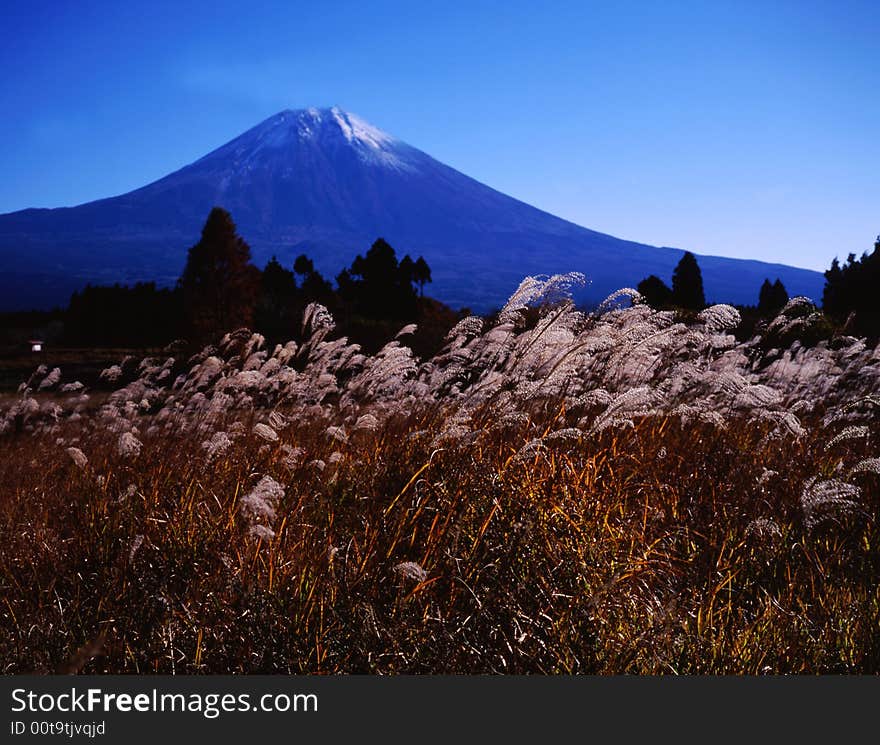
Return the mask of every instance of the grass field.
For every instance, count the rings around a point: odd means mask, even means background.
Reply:
[[[50,344],[42,353],[34,353],[19,345],[14,347],[0,347],[0,403],[15,395],[20,384],[28,379],[36,367],[43,364],[48,368],[61,367],[70,380],[76,380],[90,386],[96,385],[102,370],[129,355],[144,357],[151,350],[136,349],[56,347]]]
[[[858,339],[840,338],[803,345],[819,315],[798,298],[746,343],[732,337],[737,311],[720,305],[687,320],[638,304],[581,314],[564,302],[529,310],[563,278],[527,283],[492,323],[466,318],[451,332],[446,350],[422,362],[396,341],[369,358],[344,340],[331,340],[332,320],[317,306],[303,319],[310,341],[264,350],[261,338],[241,331],[185,361],[159,356],[122,365],[102,376],[99,398],[63,388],[65,377],[39,390],[52,371],[44,369],[5,412],[0,477],[0,658],[3,672],[318,673],[831,673],[880,671],[879,529],[880,463],[877,457],[880,355]]]

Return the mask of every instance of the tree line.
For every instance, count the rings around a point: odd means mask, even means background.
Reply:
[[[209,213],[199,241],[189,249],[185,270],[174,288],[161,288],[151,281],[130,286],[88,286],[72,296],[67,310],[36,314],[43,322],[64,320],[62,342],[72,346],[156,347],[182,337],[194,344],[206,343],[235,327],[252,327],[274,342],[298,338],[301,313],[310,302],[319,302],[329,308],[337,320],[339,330],[372,352],[395,335],[402,325],[416,323],[420,328],[409,344],[422,355],[437,351],[448,329],[469,310],[455,311],[424,294],[425,285],[431,282],[431,270],[423,257],[398,259],[394,248],[381,238],[336,276],[336,287],[319,273],[310,257],[300,254],[288,269],[274,256],[261,271],[252,263],[250,247],[238,233],[231,214],[218,206]],[[824,314],[842,331],[876,340],[880,335],[880,235],[870,253],[850,254],[843,264],[836,257],[824,275],[826,280],[822,301]],[[707,306],[702,277],[695,255],[686,251],[672,273],[671,286],[653,274],[636,286],[651,307],[696,312]],[[766,279],[758,290],[757,305],[740,307],[749,329],[760,320],[772,317],[788,302],[789,294],[780,279]],[[0,315],[0,329],[7,335],[10,330],[40,325],[31,313]]]
[[[822,309],[825,316],[843,332],[875,340],[880,338],[880,236],[878,236],[870,253],[866,251],[859,259],[851,252],[843,265],[836,257],[824,275],[825,283],[822,300]],[[678,309],[688,311],[699,311],[706,306],[702,277],[696,258],[686,251],[673,272],[671,287],[654,274],[639,282],[637,289],[651,306],[660,309]],[[789,300],[789,295],[779,277],[772,284],[768,277],[759,288],[757,306],[739,307],[751,322],[775,316]]]
[[[822,302],[824,311],[839,322],[844,324],[844,328],[854,334],[876,339],[880,336],[880,236],[878,236],[870,254],[866,251],[859,259],[851,252],[843,265],[835,258],[831,266],[824,274],[826,281]]]
[[[421,354],[431,354],[460,315],[441,303],[424,295],[424,286],[432,281],[430,267],[423,257],[398,259],[395,249],[381,237],[375,241],[365,255],[360,255],[336,277],[336,287],[319,273],[310,257],[300,254],[288,269],[274,255],[262,270],[252,263],[250,246],[239,234],[230,212],[216,206],[209,214],[198,242],[189,249],[184,271],[174,288],[159,288],[153,283],[139,283],[133,286],[89,286],[73,295],[66,313],[65,342],[76,346],[159,346],[181,337],[196,346],[211,342],[233,328],[250,327],[273,341],[297,339],[303,310],[311,301],[326,305],[337,319],[339,330],[372,351],[388,341],[404,324],[415,323],[420,326],[410,344]]]
[[[657,309],[678,309],[697,312],[707,307],[701,271],[695,256],[690,251],[685,253],[673,271],[671,287],[655,275],[651,275],[640,282],[636,288],[648,304]],[[780,279],[776,278],[775,282],[765,279],[759,290],[757,306],[750,306],[761,317],[774,316],[789,301],[789,295]]]

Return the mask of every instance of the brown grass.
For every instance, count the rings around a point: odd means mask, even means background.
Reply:
[[[49,436],[4,437],[0,462],[0,661],[2,672],[251,673],[804,673],[880,671],[878,475],[862,474],[865,513],[808,532],[798,507],[805,480],[820,473],[830,478],[843,456],[838,448],[826,452],[820,426],[798,441],[767,440],[761,423],[733,421],[725,431],[657,416],[575,441],[557,442],[523,459],[515,453],[535,435],[477,420],[483,434],[431,446],[444,415],[436,409],[387,423],[379,432],[357,432],[347,444],[331,443],[317,424],[296,422],[271,446],[251,434],[210,466],[198,441],[147,437],[140,457],[126,462],[116,452],[116,435],[90,436],[80,444],[91,463],[82,471]],[[237,502],[265,474],[287,486],[269,543],[249,536]],[[283,444],[304,447],[306,455],[292,472],[283,465]],[[535,419],[556,428],[565,414],[550,407]],[[414,561],[427,572],[422,582],[396,567]],[[847,463],[862,454],[858,445],[847,444]],[[779,473],[761,481],[765,468]],[[329,461],[322,471],[312,461]]]

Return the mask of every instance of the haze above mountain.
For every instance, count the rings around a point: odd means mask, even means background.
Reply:
[[[622,286],[633,286],[651,273],[668,282],[683,251],[629,242],[573,224],[501,193],[453,169],[349,113],[335,108],[282,111],[198,160],[157,181],[129,193],[68,208],[28,209],[0,216],[0,310],[65,304],[71,292],[87,284],[156,280],[163,285],[175,282],[212,206],[229,209],[261,268],[273,253],[288,267],[299,253],[308,254],[330,279],[381,235],[402,255],[424,256],[434,271],[430,294],[450,304],[484,311],[502,304],[525,275],[581,271],[592,281],[578,299],[594,303]],[[697,255],[710,301],[755,304],[762,280],[780,278],[790,293],[820,299],[824,279],[818,272],[763,262]]]

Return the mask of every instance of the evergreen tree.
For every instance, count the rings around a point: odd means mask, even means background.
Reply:
[[[297,296],[297,286],[293,272],[284,268],[274,255],[262,272],[259,297],[255,313],[255,325],[258,330],[270,339],[285,340],[289,339],[296,324]]]
[[[424,258],[420,256],[415,262],[413,278],[415,282],[419,285],[419,293],[420,297],[424,297],[424,284],[432,282],[431,270]]]
[[[765,278],[759,291],[758,310],[761,315],[769,315],[772,308],[772,301],[773,287],[768,278]]]
[[[211,211],[203,228],[200,241],[190,248],[186,266],[179,281],[187,323],[194,340],[201,341],[220,335],[237,327],[252,327],[260,274],[258,269],[251,264],[250,246],[236,233],[236,227],[229,212],[216,206]]]
[[[330,308],[335,305],[335,294],[331,285],[315,268],[313,261],[304,254],[300,254],[294,262],[294,272],[301,277],[300,296],[303,307],[312,302],[318,302]]]
[[[829,269],[825,271],[824,275],[826,281],[823,292],[823,310],[827,315],[838,316],[841,314],[843,303],[842,293],[843,285],[843,271],[837,257],[835,257]]]
[[[758,312],[763,316],[769,316],[774,315],[780,311],[788,301],[789,297],[787,291],[779,278],[777,278],[774,283],[770,283],[769,279],[765,279],[760,289],[758,307]]]
[[[365,256],[358,255],[349,269],[340,274],[337,279],[343,299],[352,305],[356,314],[373,319],[404,319],[412,317],[415,309],[416,295],[413,286],[415,264],[408,255],[399,264],[394,249],[384,239],[379,238],[373,244]]]
[[[843,265],[835,258],[830,268],[825,273],[826,283],[823,294],[823,310],[840,322],[849,322],[851,331],[874,338],[880,335],[880,273],[880,236],[878,236],[871,254],[865,253],[858,260],[853,252],[847,257],[847,262]]]
[[[307,256],[305,254],[301,254],[295,259],[293,268],[295,273],[304,277],[315,272],[314,262]]]
[[[672,303],[672,291],[660,278],[655,275],[651,275],[640,282],[637,287],[638,292],[644,297],[646,302],[653,308],[658,309],[669,307]]]
[[[400,262],[398,269],[401,285],[413,284],[415,277],[415,263],[407,253]]]
[[[672,281],[672,291],[673,303],[679,307],[691,310],[702,310],[706,304],[701,273],[696,259],[692,253],[686,252],[674,270]]]
[[[126,286],[86,286],[82,291],[74,292],[65,315],[64,337],[67,343],[84,346],[120,346],[143,347],[166,345],[180,334],[180,322],[179,293],[175,290],[157,288],[153,282]]]
[[[780,310],[789,302],[789,294],[781,281],[778,277],[773,285],[772,292],[773,290],[773,307]]]

